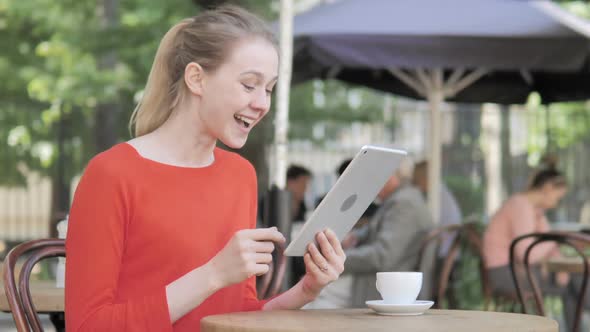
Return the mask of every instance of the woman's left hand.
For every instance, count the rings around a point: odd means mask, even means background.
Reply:
[[[344,270],[344,264],[346,256],[336,235],[331,229],[316,233],[316,239],[320,249],[313,243],[309,244],[307,252],[304,256],[304,260],[306,268],[306,273],[303,279],[303,290],[314,299],[326,285],[337,279]]]

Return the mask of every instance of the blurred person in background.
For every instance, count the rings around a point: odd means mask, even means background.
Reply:
[[[353,277],[349,306],[354,307],[364,307],[367,300],[378,300],[380,296],[375,287],[376,279],[376,273],[382,271],[415,271],[420,259],[419,254],[423,237],[431,231],[434,226],[431,215],[422,194],[411,182],[413,171],[413,164],[406,158],[395,172],[391,176],[377,195],[380,202],[379,208],[364,228],[364,232],[352,232],[343,241],[343,245],[347,258],[345,265],[344,277],[349,274]],[[431,290],[427,287],[429,283],[424,282],[421,297],[429,297]],[[426,266],[432,268],[434,257],[424,258],[424,262],[431,262]],[[432,276],[430,271],[423,271],[425,280],[429,280]]]
[[[440,184],[440,208],[438,218],[439,223],[438,226],[443,227],[462,223],[463,216],[456,199],[445,183],[441,181]],[[415,165],[412,182],[421,191],[425,198],[427,198],[429,188],[428,179],[428,161],[421,161]],[[445,257],[449,250],[453,239],[452,235],[444,239],[440,246],[439,257]]]
[[[305,221],[306,214],[308,210],[305,201],[305,194],[309,186],[312,176],[311,171],[304,167],[299,165],[290,165],[287,170],[286,179],[286,188],[289,192],[291,196],[291,215],[293,221]]]
[[[567,183],[564,175],[552,165],[548,165],[538,171],[531,177],[529,185],[526,191],[517,193],[511,196],[492,217],[485,232],[483,242],[483,250],[490,283],[493,292],[497,294],[514,294],[516,290],[510,268],[510,246],[513,240],[525,234],[537,232],[546,232],[551,230],[544,212],[556,207],[567,191]],[[537,245],[530,255],[530,262],[536,265],[534,272],[545,293],[561,296],[563,302],[566,325],[571,330],[575,317],[575,308],[581,283],[580,278],[572,277],[565,273],[560,273],[550,276],[541,271],[540,263],[549,258],[560,256],[559,248],[557,244],[550,242]],[[516,259],[522,262],[526,249],[534,240],[530,238],[520,243],[516,249]],[[590,296],[586,295],[585,309],[590,308]],[[522,275],[518,274],[518,278],[526,278]],[[523,285],[528,286],[528,282],[523,281]]]
[[[300,165],[290,165],[287,170],[286,177],[286,190],[290,193],[291,201],[291,222],[300,224],[305,221],[308,210],[305,201],[305,195],[312,177],[312,174],[310,170]],[[291,274],[290,285],[296,285],[299,281],[306,273],[304,261],[302,257],[291,257]]]

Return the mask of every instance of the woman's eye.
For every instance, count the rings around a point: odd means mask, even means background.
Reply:
[[[271,95],[273,91],[271,90],[266,90],[266,93],[269,97]]]
[[[253,91],[255,88],[256,87],[245,84],[242,83],[242,84],[247,91]]]

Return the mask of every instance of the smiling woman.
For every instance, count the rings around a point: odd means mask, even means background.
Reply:
[[[181,21],[169,30],[160,43],[143,97],[132,116],[131,125],[135,130],[135,138],[115,146],[92,159],[78,185],[71,210],[66,246],[68,261],[66,269],[66,306],[68,331],[199,331],[201,318],[207,315],[240,311],[299,308],[314,299],[325,285],[338,278],[343,269],[345,257],[339,242],[332,231],[317,233],[317,243],[309,246],[305,259],[307,273],[296,286],[269,301],[258,301],[254,277],[268,272],[275,243],[286,241],[276,228],[255,229],[257,200],[256,175],[253,166],[238,155],[215,147],[218,139],[231,148],[242,148],[249,133],[269,111],[272,90],[277,80],[278,56],[274,37],[259,19],[241,8],[226,6]]]

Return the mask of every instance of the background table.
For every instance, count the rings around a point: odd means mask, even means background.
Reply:
[[[580,273],[584,273],[584,266],[582,258],[578,257],[559,257],[557,258],[551,258],[546,261],[545,264],[549,272],[559,272]]]
[[[39,281],[31,280],[30,285],[33,302],[38,313],[42,313],[49,314],[49,317],[54,326],[56,331],[60,332],[65,331],[65,318],[63,313],[65,306],[65,297],[64,288],[58,288],[54,285],[57,283],[53,280]],[[11,311],[5,294],[4,285],[0,282],[0,311],[10,312]]]
[[[64,306],[65,300],[64,289],[55,287],[55,281],[50,280],[46,281],[36,281],[32,280],[30,285],[33,302],[37,311],[44,313],[63,312],[65,305]],[[4,285],[0,283],[0,310],[3,311],[9,312],[10,310],[5,293]]]
[[[332,331],[336,332],[369,331],[376,332],[385,331],[434,332],[439,331],[452,332],[500,332],[504,331],[551,332],[558,332],[558,323],[550,318],[531,315],[476,311],[446,310],[430,310],[419,316],[386,316],[378,315],[368,309],[345,309],[341,310],[295,310],[265,311],[225,314],[206,317],[201,322],[201,332],[288,331],[292,332],[301,331]]]

